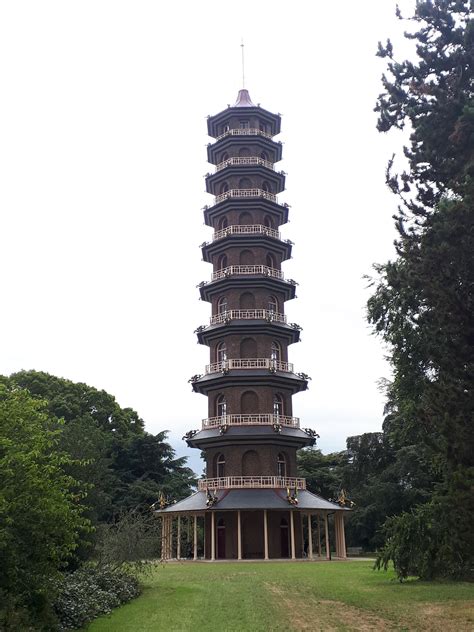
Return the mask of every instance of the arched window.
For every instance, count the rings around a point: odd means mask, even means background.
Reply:
[[[255,262],[255,257],[253,252],[249,250],[242,250],[240,254],[239,260],[241,265],[253,265]]]
[[[221,184],[220,189],[220,194],[224,193],[228,191],[229,191],[229,187],[228,183],[225,182]]]
[[[264,225],[269,228],[273,228],[274,227],[272,218],[268,215],[265,215],[264,220]]]
[[[271,360],[276,361],[281,361],[281,345],[276,341],[272,341],[271,348]]]
[[[225,342],[219,342],[216,348],[216,362],[224,363],[227,359],[227,353],[226,346]]]
[[[248,178],[241,178],[239,182],[239,189],[251,189],[252,187],[252,183],[250,179]]]
[[[220,159],[220,162],[223,162],[229,159],[229,156],[227,152],[223,152]]]
[[[263,181],[262,184],[262,189],[267,192],[272,192],[272,188],[271,184],[267,181]]]
[[[250,310],[255,309],[255,297],[253,293],[249,292],[244,292],[240,295],[240,299],[239,301],[241,310]]]
[[[225,475],[225,457],[222,453],[218,455],[216,473],[218,478],[224,477]]]
[[[242,394],[241,399],[241,414],[255,414],[258,410],[258,397],[256,393],[252,391],[247,391]]]
[[[275,260],[273,256],[274,255],[268,254],[266,256],[266,265],[269,267],[274,269],[275,267]]]
[[[226,312],[228,308],[228,303],[227,298],[228,297],[224,296],[218,299],[217,306],[217,312],[218,314],[222,314]]]
[[[239,157],[249,157],[250,155],[250,149],[247,147],[243,147],[239,149]]]
[[[248,225],[253,224],[253,219],[251,214],[247,212],[244,212],[239,215],[239,224],[242,225]]]
[[[224,395],[221,394],[217,396],[216,401],[216,416],[221,417],[222,417],[226,416],[227,412],[227,404],[226,399]]]
[[[287,468],[285,456],[281,453],[279,453],[277,459],[277,476],[285,478],[287,475]]]
[[[227,256],[224,254],[223,254],[219,256],[217,260],[217,270],[221,270],[227,267]]]
[[[261,472],[260,458],[257,452],[253,450],[248,450],[250,451],[245,452],[242,458],[242,476],[260,476]]]
[[[228,222],[227,217],[221,217],[218,223],[218,230],[221,230],[227,227],[228,226]]]
[[[244,359],[257,358],[257,344],[254,338],[245,338],[241,341],[240,348],[240,357]]]
[[[230,128],[228,124],[224,125],[223,126],[222,130],[224,134],[226,132],[230,130]]]
[[[269,296],[268,303],[268,310],[271,312],[278,313],[278,307],[279,309],[277,297],[273,296]]]
[[[284,413],[284,400],[282,395],[277,393],[274,397],[273,404],[273,411],[274,415],[279,416],[283,415]]]
[[[261,159],[267,161],[268,161],[268,157],[266,153],[262,151],[260,155]]]

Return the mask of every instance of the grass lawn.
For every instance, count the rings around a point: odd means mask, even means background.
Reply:
[[[348,630],[415,630],[461,632],[474,630],[474,583],[430,583],[413,580],[400,584],[392,573],[372,571],[372,561],[337,562],[199,563],[171,563],[156,568],[152,575],[145,578],[143,594],[138,599],[95,621],[87,628],[88,632],[223,631]]]

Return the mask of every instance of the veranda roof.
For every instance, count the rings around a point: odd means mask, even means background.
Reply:
[[[206,506],[207,496],[205,491],[199,491],[184,499],[161,510],[157,510],[156,513],[186,513],[212,511],[249,510],[289,510],[316,511],[320,510],[333,512],[338,511],[348,511],[349,509],[327,500],[306,490],[298,490],[298,505],[291,505],[287,499],[286,489],[232,489],[217,491],[218,501],[210,507]]]

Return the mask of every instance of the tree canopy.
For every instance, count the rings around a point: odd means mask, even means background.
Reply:
[[[0,380],[0,628],[5,629],[28,629],[31,619],[36,617],[47,621],[52,583],[80,543],[81,536],[90,529],[90,522],[84,518],[86,488],[65,472],[65,468],[76,463],[59,446],[62,424],[49,414],[43,401],[32,398],[28,392],[12,385],[6,380]]]
[[[392,45],[379,46],[379,56],[388,57],[390,77],[383,77],[384,92],[378,100],[379,128],[383,132],[408,125],[411,131],[410,144],[405,150],[409,171],[396,175],[391,160],[387,174],[388,185],[400,198],[401,203],[397,217],[396,260],[375,267],[379,276],[374,282],[375,291],[368,303],[368,317],[375,330],[388,345],[394,380],[387,386],[388,410],[384,430],[395,450],[397,463],[410,454],[420,460],[414,474],[423,477],[426,502],[406,513],[390,519],[386,526],[387,543],[378,562],[385,565],[392,559],[401,577],[411,573],[425,577],[442,576],[470,576],[474,567],[474,546],[470,526],[474,520],[474,132],[474,31],[469,1],[427,0],[417,3],[413,21],[419,30],[405,34],[416,42],[417,60],[396,62]]]
[[[189,494],[195,483],[195,475],[186,465],[186,458],[176,458],[174,450],[166,440],[166,430],[154,435],[144,430],[144,422],[134,409],[120,407],[114,397],[108,393],[90,386],[36,371],[23,371],[9,376],[12,383],[28,390],[32,395],[45,401],[48,412],[55,417],[64,419],[64,429],[60,438],[61,447],[76,460],[84,462],[79,472],[74,464],[68,465],[67,471],[90,485],[90,490],[87,498],[88,514],[93,522],[111,521],[126,510],[149,506],[158,499],[160,491],[176,501]]]

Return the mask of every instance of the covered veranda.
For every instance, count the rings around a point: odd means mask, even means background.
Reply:
[[[163,560],[181,559],[204,560],[257,560],[286,559],[328,560],[332,558],[343,559],[347,558],[344,528],[344,515],[349,510],[335,503],[326,500],[306,490],[301,490],[296,499],[289,500],[287,492],[282,489],[223,489],[213,495],[202,490],[177,503],[156,511],[161,520],[161,556]]]

